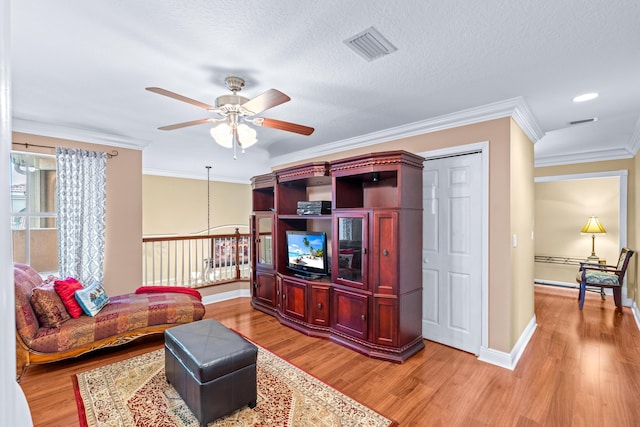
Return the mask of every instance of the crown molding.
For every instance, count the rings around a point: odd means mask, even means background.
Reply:
[[[180,171],[148,168],[142,168],[142,174],[145,175],[159,176],[176,178],[200,180],[207,180],[206,171],[204,175],[201,173],[192,173]],[[250,179],[241,178],[233,176],[229,176],[216,174],[211,174],[209,178],[212,181],[243,184],[250,184]]]
[[[629,144],[629,151],[635,156],[638,152],[640,148],[640,117],[639,117],[635,125],[634,130],[630,139]]]
[[[55,138],[98,144],[122,148],[141,150],[150,144],[150,141],[126,137],[125,136],[109,134],[83,129],[80,129],[22,119],[14,117],[12,121],[12,127],[14,132],[24,133]]]
[[[512,117],[534,144],[543,137],[544,133],[539,126],[526,103],[522,97],[517,97],[490,104],[432,118],[359,136],[325,144],[313,148],[277,156],[271,157],[271,166],[294,162],[305,159],[395,140],[492,120],[507,117]]]
[[[629,174],[628,170],[621,170],[613,171],[593,172],[573,174],[554,175],[534,177],[534,183],[540,183],[562,181],[578,180],[596,178],[615,177],[621,177],[628,176]]]
[[[587,152],[580,152],[561,155],[554,155],[545,157],[535,156],[534,166],[536,167],[555,166],[584,163],[605,161],[614,160],[626,159],[634,157],[634,153],[630,152],[628,148],[617,148],[615,149],[605,149]]]
[[[539,125],[536,120],[528,105],[522,98],[514,98],[522,100],[514,106],[512,117],[534,144],[546,135],[545,133]]]

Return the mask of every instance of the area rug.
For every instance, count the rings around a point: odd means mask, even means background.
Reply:
[[[199,427],[197,420],[171,385],[166,382],[164,370],[164,348],[113,364],[74,375],[74,385],[81,427],[107,427],[125,426],[148,427],[152,426],[175,427]],[[258,345],[257,380],[257,406],[251,409],[247,406],[225,417],[212,422],[208,426],[371,426],[394,426],[398,424],[341,393],[335,389],[263,348]]]

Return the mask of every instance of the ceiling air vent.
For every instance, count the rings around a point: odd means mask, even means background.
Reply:
[[[359,55],[369,61],[385,56],[397,50],[397,48],[390,42],[377,30],[373,27],[370,27],[362,32],[345,40],[343,42]]]
[[[592,118],[591,118],[579,120],[569,122],[570,125],[575,125],[593,122],[598,121],[598,117],[594,117]]]

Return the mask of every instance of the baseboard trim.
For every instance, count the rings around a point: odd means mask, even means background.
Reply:
[[[251,295],[249,289],[241,289],[237,290],[231,291],[210,295],[204,296],[202,301],[204,305],[208,304],[220,302],[237,298],[242,297],[250,297]]]
[[[549,286],[553,286],[560,287],[577,289],[579,288],[579,284],[559,281],[545,280],[541,279],[534,279],[534,284],[544,285]]]
[[[510,353],[500,351],[485,347],[481,347],[478,360],[488,363],[511,370],[514,370],[521,356],[524,351],[537,327],[536,317],[535,313]]]

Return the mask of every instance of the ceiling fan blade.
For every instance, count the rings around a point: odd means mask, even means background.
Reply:
[[[289,101],[290,97],[283,93],[275,89],[270,89],[265,92],[250,100],[241,105],[242,107],[250,111],[254,115],[281,104]]]
[[[300,134],[305,135],[310,135],[314,132],[314,128],[298,124],[277,120],[265,118],[255,119],[254,124],[258,125],[286,131]]]
[[[147,87],[146,90],[162,95],[181,101],[188,103],[207,110],[215,110],[215,107],[207,104],[184,96],[161,88],[155,87]]]
[[[204,124],[213,121],[212,119],[199,119],[201,120],[196,120],[192,121],[179,123],[171,125],[160,127],[157,129],[162,130],[172,130],[190,126]]]

